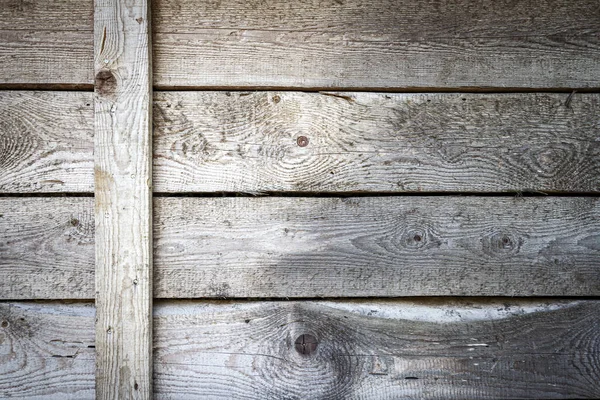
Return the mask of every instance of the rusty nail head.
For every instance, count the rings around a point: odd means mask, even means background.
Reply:
[[[305,136],[299,136],[297,139],[297,145],[301,147],[306,147],[309,143],[309,139]]]
[[[316,350],[317,346],[317,339],[313,335],[307,334],[302,334],[296,339],[295,344],[295,348],[297,352],[303,355],[309,355],[313,354]]]

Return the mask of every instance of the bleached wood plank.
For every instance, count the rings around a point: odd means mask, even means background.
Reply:
[[[92,198],[0,198],[0,299],[61,299],[94,298],[94,215]]]
[[[267,92],[168,92],[157,94],[155,101],[155,158],[154,182],[156,192],[207,192],[222,191],[255,193],[264,191],[323,192],[379,191],[392,192],[441,191],[495,192],[500,191],[551,191],[600,192],[600,133],[596,117],[600,112],[600,97],[596,94],[575,94],[567,105],[568,94],[394,94],[349,92],[333,93]]]
[[[155,257],[154,296],[159,298],[230,297],[340,297],[438,295],[497,296],[596,296],[600,294],[599,224],[600,202],[598,198],[423,197],[375,198],[159,198],[155,200],[154,253]],[[90,299],[94,297],[93,276],[94,272],[92,206],[90,198],[0,198],[0,299]]]
[[[600,87],[600,8],[596,0],[545,0],[533,2],[446,0],[389,0],[301,1],[289,2],[277,0],[255,1],[228,0],[199,2],[191,0],[155,0],[154,29],[155,36],[154,83],[160,87],[222,87],[366,88],[389,89],[418,88],[569,88]]]
[[[96,0],[94,13],[95,33],[95,147],[96,295],[97,318],[96,327],[97,358],[96,373],[96,395],[98,399],[150,399],[152,395],[152,218],[152,123],[151,50],[149,24],[150,8],[147,0]]]
[[[0,91],[0,192],[8,193],[57,192],[93,192],[94,185],[93,178],[93,93],[76,92],[20,91]]]
[[[384,400],[411,398],[427,399],[596,398],[600,395],[599,363],[600,345],[600,308],[597,301],[569,301],[547,300],[523,301],[501,299],[489,301],[476,300],[323,302],[266,302],[228,303],[166,302],[155,309],[155,393],[159,399],[339,399]],[[317,341],[316,351],[309,355],[299,354],[295,347],[296,338],[309,334]]]
[[[313,198],[161,198],[156,200],[155,219],[155,296],[174,298],[219,297],[327,297],[466,295],[471,296],[595,296],[600,294],[600,198],[548,197],[513,198],[487,197],[412,197]]]
[[[43,1],[0,0],[0,72],[0,84],[21,86],[50,85],[54,86],[91,87],[93,80],[93,1],[67,0]]]
[[[256,399],[304,398],[393,399],[411,397],[438,399],[468,398],[597,398],[600,392],[598,373],[600,305],[595,300],[446,299],[442,300],[259,302],[209,302],[173,301],[157,302],[154,313],[155,399]],[[94,338],[94,312],[92,303],[0,303],[0,396],[15,398],[93,398]],[[313,335],[317,340],[316,352],[302,356],[295,348],[296,338],[304,334]]]
[[[63,304],[59,303],[2,302],[0,306],[0,399],[94,399],[94,367],[95,363],[94,334],[94,303]]]
[[[223,191],[256,193],[261,191],[324,192],[383,191],[387,192],[444,191],[493,192],[499,191],[600,192],[600,143],[596,115],[600,114],[600,95],[576,93],[566,105],[569,94],[393,94],[348,92],[324,94],[289,92],[166,92],[158,92],[154,104],[154,185],[157,192],[208,192]],[[92,192],[93,111],[89,105],[93,104],[92,94],[81,92],[42,92],[0,91],[0,193],[56,192]],[[309,139],[306,147],[297,146],[300,135]]]

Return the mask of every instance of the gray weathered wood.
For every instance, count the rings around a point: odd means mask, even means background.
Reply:
[[[155,210],[155,296],[172,298],[219,297],[315,297],[480,295],[521,296],[596,296],[600,294],[600,198],[425,197],[315,198],[158,198]]]
[[[272,297],[449,295],[596,296],[600,294],[600,236],[598,230],[600,218],[600,200],[596,198],[549,197],[521,198],[471,197],[411,197],[368,198],[159,198],[155,200],[155,298],[198,297]],[[55,298],[93,298],[93,230],[90,198],[0,198],[0,299]]]
[[[283,1],[279,0],[253,1],[228,0],[199,2],[192,0],[155,0],[154,30],[155,34],[154,83],[162,87],[197,87],[394,88],[452,88],[471,87],[526,88],[600,87],[600,6],[597,0],[545,0],[537,1],[485,0],[474,2],[466,0],[379,0]]]
[[[600,306],[598,301],[477,299],[421,300],[384,301],[220,302],[167,301],[156,303],[154,314],[155,399],[282,399],[387,399],[410,398],[450,399],[511,398],[597,398],[600,394],[599,364],[600,348]],[[0,303],[0,397],[59,399],[69,398],[88,399],[94,397],[94,312],[92,304],[26,303]],[[293,342],[302,334],[312,334],[317,340],[316,351],[308,356],[297,353]]]
[[[95,363],[94,334],[94,303],[63,304],[53,303],[11,302],[13,303],[0,303],[0,399],[94,399],[94,367]]]
[[[24,193],[39,192],[93,192],[94,185],[93,178],[93,99],[91,93],[75,92],[46,92],[0,91],[0,192]]]
[[[499,191],[551,191],[600,192],[600,125],[596,122],[600,111],[600,97],[596,94],[575,94],[566,107],[568,94],[419,94],[260,92],[167,92],[155,97],[155,190],[159,192],[205,192],[222,191],[254,193],[264,191],[316,192],[379,191],[393,192],[442,191],[494,192]],[[303,135],[309,144],[302,148],[298,143]]]
[[[364,400],[419,399],[598,398],[600,394],[600,307],[597,301],[514,301],[502,299],[491,301],[447,301],[283,302],[214,303],[170,302],[155,309],[155,390],[157,398],[180,399],[359,399]],[[313,335],[317,340],[316,352],[308,356],[297,353],[293,342],[303,334]]]
[[[254,193],[264,191],[317,192],[382,191],[390,192],[433,191],[503,191],[600,192],[600,133],[596,117],[600,112],[600,95],[576,93],[566,107],[568,94],[391,94],[346,92],[325,94],[290,92],[158,92],[154,104],[154,185],[157,192],[204,192],[225,191]],[[92,164],[93,130],[92,94],[81,92],[27,92],[9,91],[0,93],[0,192],[91,192],[93,188]],[[298,136],[308,137],[307,147],[298,147]]]
[[[0,84],[24,85],[82,86],[91,87],[93,80],[93,25],[92,21],[93,1],[69,0],[39,1],[0,0]]]
[[[96,338],[97,345],[96,394],[98,399],[150,399],[152,392],[152,246],[152,145],[151,124],[152,98],[149,18],[150,8],[147,0],[96,0],[94,13],[95,33],[95,192],[96,248],[96,305],[97,309]]]
[[[94,215],[92,198],[0,198],[0,299],[59,299],[94,298]]]

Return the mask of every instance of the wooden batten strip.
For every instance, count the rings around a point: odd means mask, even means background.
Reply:
[[[96,371],[96,395],[98,399],[134,398],[149,399],[152,393],[152,323],[151,319],[152,301],[152,209],[151,168],[152,151],[151,128],[152,90],[151,86],[150,7],[147,0],[96,0],[94,15],[95,37],[95,141],[96,299],[97,314],[96,331],[97,360]]]

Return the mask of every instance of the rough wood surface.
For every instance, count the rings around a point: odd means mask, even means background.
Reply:
[[[411,197],[317,198],[160,198],[155,204],[155,296],[174,298],[215,297],[283,297],[430,296],[448,295],[483,296],[596,296],[600,294],[600,198]]]
[[[159,198],[155,200],[155,251],[154,296],[159,298],[226,297],[406,296],[410,295],[595,296],[600,295],[600,236],[598,230],[600,219],[600,200],[596,198],[578,198],[414,197],[390,198]],[[91,198],[8,198],[0,200],[0,299],[93,298],[94,240]]]
[[[224,191],[253,193],[267,191],[310,192],[383,191],[390,192],[443,191],[493,192],[498,191],[551,191],[600,192],[600,127],[596,118],[600,111],[600,96],[596,94],[575,94],[567,104],[568,94],[396,94],[345,92],[331,93],[271,92],[168,92],[157,95],[154,103],[155,139],[154,183],[156,192],[203,192]]]
[[[291,2],[279,0],[231,0],[198,2],[191,0],[154,0],[154,83],[163,87],[234,87],[357,88],[460,88],[464,87],[539,88],[600,87],[600,5],[597,0],[484,1],[426,0],[332,0],[322,1],[304,0]]]
[[[41,1],[0,0],[0,72],[0,85],[52,85],[91,86],[93,79],[93,1],[67,0]]]
[[[75,92],[46,92],[0,91],[0,192],[9,193],[53,192],[93,192],[94,187],[93,176],[93,99],[91,93]]]
[[[420,399],[596,398],[600,395],[600,306],[596,301],[517,301],[504,299],[492,301],[447,301],[276,302],[222,303],[170,302],[155,309],[155,397],[163,399],[359,399],[363,400]],[[312,335],[317,343],[316,350],[309,355],[298,353],[294,343],[302,335]]]
[[[600,350],[600,306],[598,301],[498,299],[441,300],[262,302],[212,302],[168,301],[156,303],[154,314],[155,398],[160,399],[387,399],[410,398],[438,399],[525,398],[597,398],[600,394],[599,364]],[[89,399],[94,398],[94,312],[92,304],[26,303],[0,303],[0,396],[8,398]],[[294,342],[303,335],[312,335],[317,344],[310,354],[299,354]]]
[[[53,299],[94,298],[94,215],[92,198],[0,198],[0,299]]]
[[[383,191],[387,192],[446,191],[492,192],[499,191],[600,192],[600,146],[597,116],[600,112],[600,95],[576,93],[567,104],[568,94],[393,94],[346,92],[329,93],[271,92],[158,92],[154,102],[154,185],[157,192],[208,192],[223,191],[256,193],[264,191],[319,192]],[[0,193],[56,192],[91,192],[93,188],[92,162],[93,128],[92,94],[83,92],[31,92],[0,91]],[[305,148],[297,145],[301,135],[309,139]]]
[[[97,315],[96,330],[97,354],[96,379],[96,395],[98,399],[150,399],[152,395],[152,265],[152,93],[151,80],[150,8],[147,0],[96,0],[94,13],[95,31],[95,178],[96,298]]]
[[[94,399],[95,342],[94,333],[94,303],[65,304],[51,303],[11,302],[13,303],[0,303],[0,399]]]

